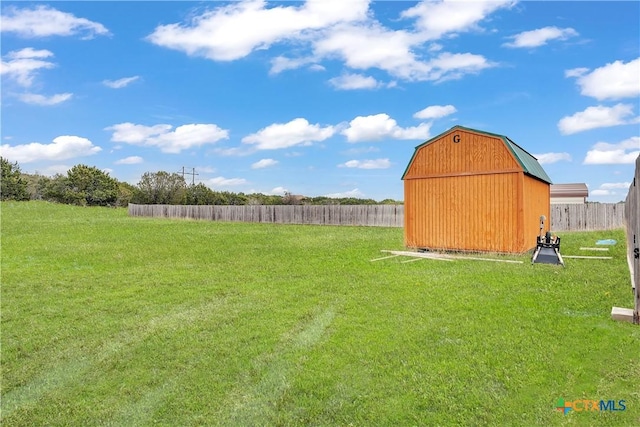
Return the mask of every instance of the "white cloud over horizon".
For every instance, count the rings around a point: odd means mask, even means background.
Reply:
[[[355,189],[343,192],[341,192],[325,194],[324,197],[333,198],[363,198],[365,195],[362,191],[357,188],[355,188]]]
[[[640,155],[640,137],[635,136],[614,144],[603,142],[598,142],[588,151],[582,164],[589,165],[616,164],[633,164]]]
[[[352,160],[348,161],[343,164],[337,165],[340,167],[354,168],[363,169],[386,169],[391,167],[391,161],[387,158],[381,158],[383,159],[361,160]]]
[[[425,140],[429,138],[431,125],[430,123],[422,123],[417,126],[404,128],[400,127],[395,120],[385,113],[366,116],[359,116],[350,121],[347,128],[340,132],[346,136],[348,142],[375,141],[386,138],[406,140]]]
[[[578,86],[582,95],[592,97],[600,101],[605,100],[615,100],[640,96],[640,58],[625,63],[619,60],[609,63],[590,72],[588,68],[578,68],[565,71],[565,77],[576,77]]]
[[[257,132],[246,136],[241,139],[242,143],[255,145],[255,148],[261,150],[269,150],[287,148],[299,145],[308,145],[328,139],[335,134],[336,130],[335,126],[327,126],[323,127],[318,124],[311,125],[305,118],[297,118],[285,123],[274,123],[262,129]]]
[[[3,144],[1,147],[1,155],[6,158],[12,161],[22,163],[30,163],[38,161],[56,161],[88,156],[96,154],[103,149],[94,145],[89,139],[77,136],[69,135],[64,135],[54,138],[51,144],[33,143],[18,145]]]
[[[630,182],[621,182],[617,183],[604,183],[600,185],[598,189],[590,191],[590,195],[595,196],[603,196],[624,195],[626,194],[631,184]],[[622,192],[616,191],[618,190],[622,190]]]
[[[184,150],[192,148],[215,143],[223,139],[228,139],[229,131],[221,128],[214,124],[189,124],[176,127],[173,131],[173,125],[164,124],[160,124],[152,126],[146,126],[127,122],[118,124],[105,128],[105,130],[112,131],[111,141],[118,142],[147,147],[158,147],[162,152],[176,154]]]
[[[558,128],[563,135],[567,135],[598,128],[638,123],[640,119],[638,116],[634,117],[633,104],[620,104],[609,107],[601,105],[589,107],[582,112],[578,112],[570,116],[563,117],[558,123]]]
[[[114,164],[119,165],[124,165],[139,164],[144,162],[143,158],[139,156],[130,156],[116,161],[115,160]]]
[[[540,164],[550,164],[555,163],[561,161],[572,161],[572,158],[570,154],[565,152],[548,152],[550,153],[534,154],[532,155],[537,159]]]
[[[230,187],[247,184],[249,182],[243,178],[227,178],[220,176],[221,177],[217,177],[207,180],[206,182],[211,185],[214,189],[220,187]]]

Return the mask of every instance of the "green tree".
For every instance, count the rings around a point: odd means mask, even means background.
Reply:
[[[44,182],[50,179],[36,172],[35,174],[22,174],[22,178],[27,182],[27,190],[29,194],[29,198],[32,200],[42,200],[44,196],[42,192],[44,188]]]
[[[215,192],[208,187],[202,183],[197,184],[188,186],[186,190],[186,197],[185,204],[190,205],[211,205],[215,204],[216,198]]]
[[[91,167],[84,165],[76,165],[67,172],[67,188],[65,193],[65,197],[69,203],[91,206],[112,206],[116,204],[119,188],[118,181],[96,167]]]
[[[0,200],[16,200],[20,201],[25,200],[29,200],[29,194],[27,190],[27,181],[22,178],[20,168],[17,162],[11,163],[3,157],[0,157],[1,169],[0,192]]]
[[[116,202],[116,206],[121,207],[126,207],[130,203],[134,196],[137,190],[136,187],[126,182],[118,182],[118,196]]]
[[[80,204],[80,200],[74,200],[70,198],[70,194],[68,191],[68,180],[66,176],[61,174],[55,174],[52,178],[44,177],[38,181],[38,187],[39,191],[42,195],[43,199],[60,203],[71,204]]]
[[[155,173],[145,172],[137,185],[137,190],[131,201],[134,203],[145,204],[184,204],[186,197],[186,184],[184,178],[180,175],[176,173],[170,174],[164,171],[160,171]]]

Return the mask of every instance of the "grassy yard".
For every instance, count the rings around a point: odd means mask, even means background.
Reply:
[[[405,257],[370,262],[382,256],[380,249],[403,249],[402,229],[228,223],[130,218],[125,210],[71,207],[38,202],[2,203],[1,370],[2,424],[7,426],[192,425],[257,426],[261,425],[374,426],[448,425],[475,426],[640,426],[640,327],[610,320],[611,306],[631,307],[632,298],[623,232],[563,233],[563,254],[585,255],[578,247],[593,246],[598,238],[615,238],[620,243],[610,248],[611,261],[568,259],[566,268],[546,265],[514,264],[467,261],[446,262],[430,260],[403,263]],[[559,399],[626,400],[625,412],[560,412],[554,409]]]

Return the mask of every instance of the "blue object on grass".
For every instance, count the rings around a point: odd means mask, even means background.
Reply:
[[[598,240],[596,243],[596,245],[614,245],[618,242],[616,240],[612,239],[606,239],[602,240]]]

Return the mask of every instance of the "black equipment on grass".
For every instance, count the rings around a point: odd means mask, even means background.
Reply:
[[[560,237],[556,236],[552,236],[551,232],[546,232],[544,236],[542,234],[546,218],[544,215],[540,217],[540,233],[537,237],[537,244],[532,257],[532,264],[537,263],[541,263],[559,265],[557,264],[564,266],[564,262],[560,253]]]

